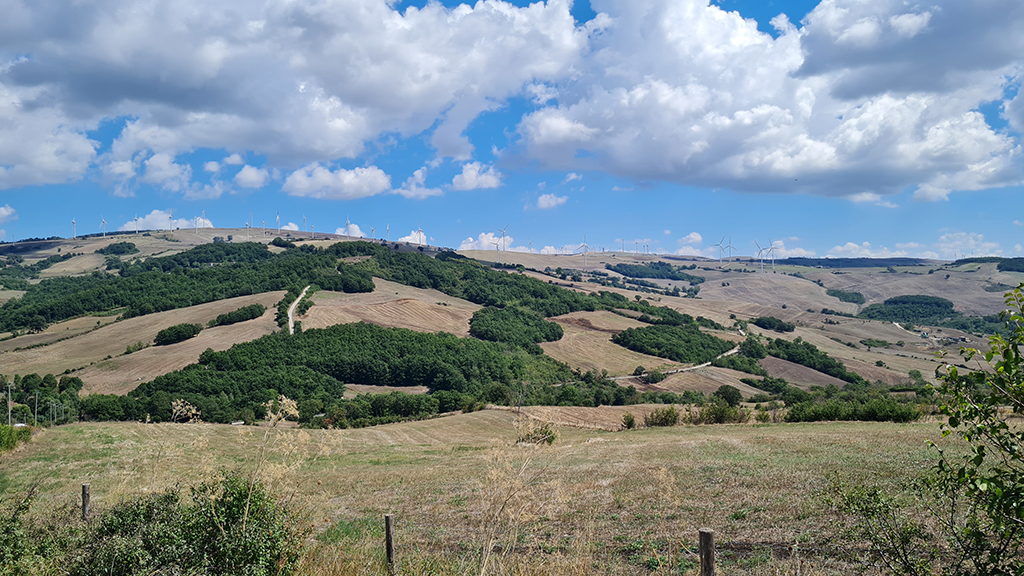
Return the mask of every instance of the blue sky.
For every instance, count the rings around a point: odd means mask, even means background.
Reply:
[[[372,0],[214,3],[111,0],[66,8],[7,0],[0,28],[0,240],[70,234],[72,217],[82,233],[126,226],[138,215],[146,226],[189,225],[202,213],[217,227],[242,227],[251,210],[256,224],[313,225],[333,233],[351,220],[355,234],[408,238],[420,227],[431,244],[492,249],[496,229],[508,225],[509,249],[557,251],[586,241],[595,248],[647,243],[652,251],[713,256],[723,235],[744,255],[774,240],[778,256],[1024,256],[1024,149],[1024,97],[1018,94],[1024,70],[1024,8],[1018,0],[993,0],[980,6],[942,0],[920,5],[894,0],[775,1],[611,0],[458,4]]]

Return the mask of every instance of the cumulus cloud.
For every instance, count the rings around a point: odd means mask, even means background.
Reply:
[[[244,188],[259,188],[263,187],[269,178],[269,174],[267,170],[260,168],[256,168],[250,165],[246,165],[235,175],[234,180],[237,185]]]
[[[366,236],[357,224],[349,223],[346,228],[345,226],[339,227],[335,230],[335,234],[344,236],[364,238]]]
[[[299,231],[299,225],[293,222],[289,222],[286,224],[281,226],[282,231],[283,230],[292,231]]]
[[[997,242],[986,241],[984,235],[971,232],[947,232],[941,236],[934,245],[934,249],[940,257],[948,259],[961,258],[966,255],[977,256],[1003,256],[1003,251]]]
[[[452,187],[456,190],[466,190],[498,188],[501,184],[501,173],[496,170],[493,166],[486,166],[479,162],[470,162],[463,165],[462,173],[454,177]]]
[[[427,171],[426,167],[422,167],[414,172],[399,189],[394,192],[407,198],[422,199],[443,194],[442,190],[438,188],[429,188],[425,186],[425,183]]]
[[[792,192],[834,196],[872,195],[870,201],[893,208],[881,198],[912,187],[916,200],[944,200],[950,192],[1013,185],[1024,180],[1021,145],[1014,135],[994,130],[976,110],[980,105],[1006,98],[1009,78],[1019,78],[1024,39],[1011,31],[1024,24],[1024,15],[1014,0],[998,0],[982,9],[951,0],[939,1],[931,12],[908,11],[904,4],[885,0],[836,0],[819,4],[799,30],[784,17],[774,19],[778,38],[759,32],[754,21],[704,2],[664,0],[643,3],[609,0],[597,4],[610,20],[600,34],[591,36],[591,47],[571,81],[561,83],[558,102],[526,115],[518,127],[527,157],[550,169],[597,169],[626,177],[750,191]]]
[[[397,242],[407,242],[413,244],[419,244],[424,245],[428,242],[425,233],[421,230],[415,230],[410,232],[410,234],[399,238]]]
[[[695,231],[690,233],[684,237],[679,239],[678,242],[681,244],[693,245],[702,243],[703,239],[701,235]]]
[[[1023,244],[1018,243],[1014,245],[1014,250],[1016,253],[1020,253],[1024,250],[1024,246],[1021,245]]]
[[[562,183],[565,184],[573,181],[582,179],[582,175],[578,174],[579,173],[570,172],[565,178]]]
[[[503,241],[500,234],[487,232],[481,233],[476,238],[468,237],[460,243],[458,250],[496,250],[500,246],[501,251],[518,252],[530,252],[529,246],[514,246],[514,238],[510,235],[506,234]],[[549,247],[553,251],[549,253],[554,253],[554,247]],[[542,248],[541,253],[545,253]]]
[[[558,196],[553,193],[549,194],[544,194],[538,197],[537,208],[540,209],[550,209],[565,204],[569,198],[568,196]]]
[[[1013,223],[1016,226],[1024,226],[1024,222],[1023,222],[1019,220],[1014,220]]]
[[[828,251],[828,256],[836,257],[857,258],[874,258],[905,257],[909,255],[906,250],[891,250],[884,246],[876,248],[872,246],[870,242],[865,241],[860,244],[849,242],[843,245],[837,245]]]
[[[221,167],[219,163],[215,161],[209,161],[204,164],[204,171],[215,174],[219,172]]]
[[[229,165],[240,165],[244,164],[244,160],[239,153],[234,153],[224,159],[222,163]]]
[[[17,211],[8,204],[3,205],[5,206],[0,207],[0,224],[17,219]]]
[[[663,232],[663,234],[667,235],[671,235],[671,231],[669,229],[665,229]]]
[[[187,190],[191,180],[192,170],[190,165],[175,163],[173,157],[168,154],[158,153],[144,161],[145,172],[141,178],[143,182],[157,186],[169,191],[177,192]]]
[[[285,180],[281,189],[289,195],[322,199],[335,199],[348,200],[372,196],[387,191],[391,184],[390,177],[376,166],[360,167],[350,170],[340,168],[333,171],[317,163],[313,163],[291,173]]]
[[[775,259],[796,258],[806,258],[815,257],[816,253],[813,251],[798,247],[787,247],[784,240],[774,240],[772,244],[772,252],[775,258]]]
[[[156,209],[146,215],[138,218],[137,226],[139,230],[167,230],[169,223],[172,229],[192,229],[197,225],[201,228],[210,228],[214,226],[211,220],[200,217],[194,218],[173,218],[171,210],[162,210]],[[136,220],[132,218],[116,229],[120,231],[134,231],[136,228]]]

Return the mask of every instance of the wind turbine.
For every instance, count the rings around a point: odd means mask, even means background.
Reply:
[[[775,248],[774,243],[769,237],[769,242],[768,255],[770,255],[773,274],[775,270],[774,259],[774,252]]]
[[[348,215],[346,215],[346,221],[345,234],[346,238],[350,238],[350,228],[351,224]]]
[[[501,229],[497,229],[501,234],[501,248],[503,249],[507,249],[505,245],[505,241],[506,231],[509,225],[507,223],[506,227],[505,227]]]
[[[200,213],[202,214],[201,219],[202,224],[203,222],[203,227],[205,228],[206,221],[205,214],[205,210],[204,210]]]
[[[584,268],[588,267],[587,266],[587,254],[590,250],[589,246],[586,242],[586,233],[584,236],[584,242],[580,246],[578,250],[583,252],[584,260]]]
[[[247,234],[246,239],[247,243],[249,240],[249,233],[250,227],[251,227],[249,222],[245,222],[246,230]]]
[[[172,216],[169,215],[168,217],[169,225],[168,230],[169,232],[172,231]]]
[[[386,226],[386,240],[389,241],[390,241],[389,233],[390,227],[390,226],[388,223]]]
[[[265,227],[265,220],[261,220],[262,228],[262,236],[264,237],[266,236]]]
[[[533,254],[532,249],[532,240],[530,240],[529,243],[529,253]]]
[[[276,218],[278,232],[279,234],[281,230],[280,221],[280,215],[278,210]]]
[[[76,225],[76,221],[73,217],[72,223],[73,227],[73,239],[77,239],[77,232]]]
[[[417,233],[417,237],[421,240],[420,242],[420,246],[425,245],[425,236],[420,226],[419,220],[418,219],[417,226],[418,224]]]
[[[765,273],[764,272],[764,268],[763,257],[762,257],[765,251],[765,249],[761,248],[755,239],[755,244],[759,249],[758,254],[757,256],[760,261],[761,269],[761,274]]]
[[[721,264],[722,255],[723,249],[724,251],[723,244],[725,239],[724,235],[722,239],[718,244],[717,244],[710,246],[713,247],[717,247],[719,250],[719,257],[718,259]]]
[[[307,228],[306,227],[306,218],[304,214],[303,217],[303,231],[305,232]]]
[[[194,227],[196,235],[198,235],[198,225],[199,221],[198,216],[194,216],[193,220],[194,222]]]
[[[106,223],[105,219],[104,219],[101,214],[101,221],[102,235],[105,239],[105,227]]]
[[[375,228],[373,227],[371,227],[371,239],[374,240],[375,240]]]
[[[310,238],[315,239],[315,226],[311,224],[310,227],[312,237]]]
[[[725,248],[729,251],[729,255],[728,257],[730,260],[732,256],[732,252],[735,248],[735,247],[731,245],[731,238],[730,236],[729,243]]]
[[[137,213],[134,218],[135,226],[135,235],[137,236],[139,232],[138,225],[138,220]]]
[[[497,263],[500,264],[500,245],[498,241],[491,241],[492,244],[496,246]]]

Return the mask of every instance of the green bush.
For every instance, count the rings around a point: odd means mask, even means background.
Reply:
[[[12,450],[19,442],[27,442],[31,437],[31,429],[26,427],[20,428],[15,428],[11,426],[4,425],[0,425],[0,451]]]
[[[663,408],[659,408],[645,415],[644,422],[645,426],[650,427],[655,427],[674,426],[678,423],[679,415],[674,406],[668,406]]]
[[[742,401],[742,393],[736,388],[730,385],[723,385],[717,389],[713,396],[722,399],[730,406],[734,407],[739,405]]]
[[[264,305],[257,303],[237,309],[237,310],[220,315],[208,323],[208,327],[229,325],[257,318],[263,315],[266,310]]]
[[[252,482],[238,473],[225,473],[218,479],[192,488],[190,501],[184,500],[178,487],[160,494],[144,495],[125,500],[99,516],[89,527],[79,552],[68,569],[68,574],[86,576],[106,574],[192,574],[265,576],[292,573],[298,557],[300,536],[291,532],[288,511],[258,482]]]
[[[198,324],[183,323],[169,327],[158,332],[154,340],[154,344],[159,346],[177,343],[194,337],[200,333],[202,326]]]
[[[634,429],[636,425],[636,421],[634,415],[628,412],[623,416],[623,428],[628,430],[630,429]]]
[[[793,332],[795,329],[795,325],[771,316],[767,317],[760,317],[750,320],[750,322],[759,327],[768,330],[772,330],[778,332]]]

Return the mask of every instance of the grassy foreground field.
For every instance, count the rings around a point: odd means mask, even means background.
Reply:
[[[844,525],[825,503],[831,473],[853,482],[894,483],[924,471],[937,458],[927,439],[945,446],[936,423],[903,424],[857,423],[685,426],[616,432],[561,427],[553,446],[516,445],[516,415],[509,411],[488,410],[431,420],[344,431],[315,431],[212,425],[76,424],[41,432],[29,443],[0,458],[0,494],[5,498],[41,480],[41,495],[33,509],[34,514],[76,505],[81,483],[91,482],[94,507],[103,510],[128,495],[193,483],[220,468],[251,470],[260,451],[267,450],[260,473],[276,492],[303,510],[318,537],[306,546],[302,574],[384,574],[381,515],[394,513],[400,574],[480,574],[481,551],[490,547],[488,574],[696,574],[696,529],[715,528],[723,574],[828,574],[857,572],[863,547],[839,538]]]

